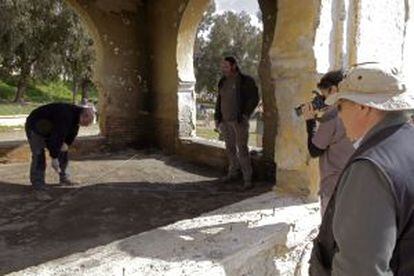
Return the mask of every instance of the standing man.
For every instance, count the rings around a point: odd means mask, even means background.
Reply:
[[[52,103],[40,107],[31,112],[26,121],[25,129],[32,153],[32,160],[30,170],[30,180],[32,185],[35,190],[41,190],[45,189],[45,173],[46,167],[45,150],[47,148],[52,159],[51,166],[59,174],[60,180],[60,184],[65,185],[71,185],[72,183],[68,177],[67,171],[68,161],[68,149],[75,139],[78,133],[79,126],[88,126],[93,122],[94,114],[93,109],[88,107],[82,107],[71,104],[61,103]]]
[[[341,173],[347,161],[354,151],[352,144],[346,135],[344,126],[340,118],[336,107],[332,106],[325,108],[322,117],[317,119],[316,116],[318,111],[314,109],[312,103],[306,103],[302,108],[303,116],[306,122],[308,137],[307,142],[310,155],[314,158],[319,158],[319,162],[320,182],[319,191],[321,206],[321,214],[323,215],[330,199],[335,189],[336,184]],[[343,80],[343,72],[339,70],[326,73],[320,80],[317,86],[320,91],[325,98],[338,92],[338,84]]]
[[[414,137],[414,126],[408,122],[407,110],[414,110],[414,92],[407,90],[397,70],[374,64],[369,64],[351,68],[339,86],[339,92],[326,100],[330,104],[336,103],[348,136],[357,149],[348,162],[340,178],[334,195],[329,203],[320,228],[319,235],[315,240],[310,263],[310,274],[319,276],[330,275],[414,275],[414,148],[412,144]]]
[[[239,170],[241,169],[244,182],[243,189],[248,189],[253,187],[252,180],[252,169],[248,146],[249,130],[249,119],[259,102],[258,89],[253,78],[241,73],[234,57],[225,57],[221,63],[221,68],[223,76],[218,83],[218,96],[215,109],[215,120],[216,126],[223,135],[225,141],[226,149],[229,161],[229,166],[227,176],[223,178],[224,182],[235,180],[239,175]]]

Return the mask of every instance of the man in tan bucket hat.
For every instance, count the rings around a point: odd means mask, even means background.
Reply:
[[[315,240],[310,263],[310,275],[414,275],[414,127],[408,121],[409,111],[414,109],[414,93],[405,86],[397,70],[376,64],[366,64],[350,69],[339,86],[339,93],[335,94],[327,99],[327,104],[336,104],[345,127],[347,135],[353,142],[356,150],[348,162],[340,178],[334,195],[329,203],[321,225],[319,235]]]

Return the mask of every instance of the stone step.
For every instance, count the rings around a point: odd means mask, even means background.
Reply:
[[[306,275],[306,254],[310,249],[310,243],[320,222],[320,217],[318,203],[309,203],[306,199],[279,196],[274,192],[271,192],[210,212],[198,217],[181,221],[105,245],[55,260],[11,274],[10,275],[132,275],[254,275]]]

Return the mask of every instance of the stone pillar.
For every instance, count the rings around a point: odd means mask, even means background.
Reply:
[[[333,24],[333,29],[331,35],[331,44],[330,48],[331,56],[331,64],[330,69],[335,70],[339,69],[343,67],[345,58],[344,58],[346,50],[345,44],[346,38],[346,32],[347,10],[347,6],[345,2],[347,0],[334,0],[332,5],[332,9],[331,16]]]
[[[406,30],[406,22],[408,6],[407,1],[383,0],[378,0],[374,1],[368,0],[355,0],[354,5],[355,17],[356,21],[355,42],[349,41],[350,45],[354,45],[355,49],[355,57],[351,61],[356,63],[376,61],[400,68],[402,67],[404,38]]]
[[[110,142],[121,146],[130,145],[147,145],[152,132],[148,125],[150,121],[148,97],[148,76],[147,61],[148,57],[146,33],[146,11],[144,5],[133,1],[119,3],[115,1],[66,0],[68,4],[78,13],[93,37],[98,54],[93,78],[99,92],[100,125],[102,133]]]
[[[178,113],[179,133],[179,138],[183,138],[192,137],[195,135],[196,119],[196,108],[195,85],[195,81],[186,81],[188,82],[179,81],[178,88]]]
[[[350,0],[321,0],[321,4],[319,20],[314,49],[317,62],[317,72],[322,75],[331,70],[338,70],[344,66],[344,56],[346,52],[346,47],[344,47],[347,33],[346,35],[347,6],[345,2]]]
[[[414,88],[414,62],[413,64],[414,56],[414,0],[408,0],[406,11],[407,12],[406,17],[407,22],[406,25],[406,33],[404,43],[403,70],[406,80],[410,90]]]
[[[318,187],[318,175],[317,162],[310,159],[307,148],[305,123],[303,118],[297,117],[294,111],[294,107],[310,99],[312,90],[315,86],[317,78],[316,73],[316,64],[314,50],[315,35],[319,18],[320,0],[308,0],[305,6],[302,0],[279,0],[274,43],[271,51],[272,65],[272,75],[274,80],[278,114],[278,134],[276,138],[275,160],[277,165],[276,188],[280,190],[306,195],[316,195]]]
[[[192,90],[195,80],[193,69],[193,50],[196,31],[203,14],[210,0],[166,0],[164,1],[148,1],[147,5],[148,23],[151,27],[150,38],[151,58],[150,67],[151,77],[152,111],[156,136],[154,140],[165,152],[174,153],[180,142],[178,138],[192,136],[195,126],[195,96]]]

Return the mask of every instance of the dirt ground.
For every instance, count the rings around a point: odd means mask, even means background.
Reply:
[[[48,193],[53,199],[47,201],[38,199],[28,183],[28,164],[0,165],[0,275],[19,270],[74,253],[79,252],[181,220],[191,218],[212,210],[262,193],[271,189],[271,184],[258,183],[254,189],[243,192],[236,188],[240,183],[221,184],[216,180],[221,173],[208,168],[199,167],[182,161],[174,157],[168,157],[152,152],[126,152],[117,154],[93,156],[84,160],[72,161],[71,166],[73,179],[80,183],[75,187],[60,187],[56,185],[57,177],[49,168],[47,173]]]

